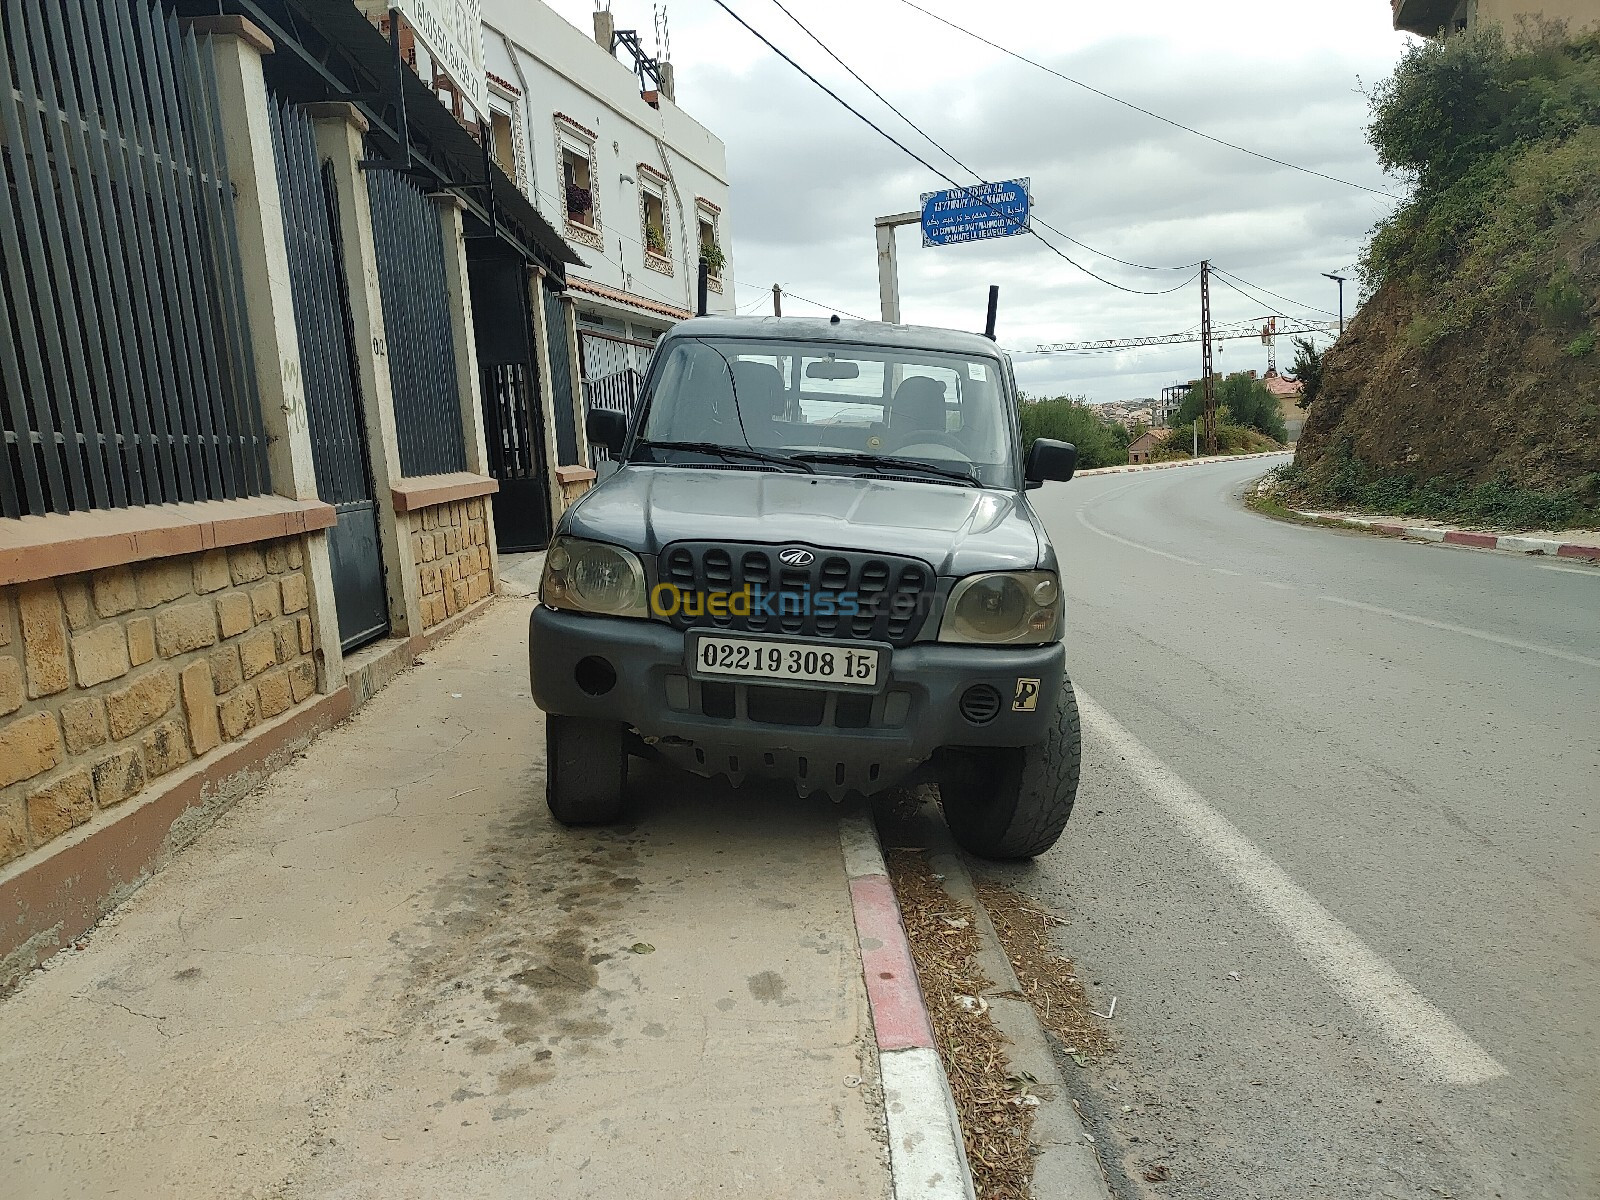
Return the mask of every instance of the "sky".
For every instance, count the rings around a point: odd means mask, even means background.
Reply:
[[[987,180],[1030,178],[1035,215],[1093,251],[1038,229],[1076,262],[1126,288],[1156,292],[1186,283],[1196,270],[1140,270],[1107,258],[1166,268],[1210,259],[1217,267],[1291,302],[1213,282],[1214,321],[1254,321],[1272,313],[1329,320],[1338,308],[1338,288],[1321,273],[1347,274],[1346,310],[1357,303],[1356,261],[1370,229],[1397,201],[1227,149],[1086,91],[944,27],[898,0],[781,0],[831,49],[938,142]],[[1387,0],[1312,5],[1271,0],[1156,0],[1112,5],[1073,0],[917,0],[929,9],[1096,88],[1230,142],[1348,181],[1401,195],[1405,181],[1383,175],[1364,136],[1368,90],[1391,71],[1409,40],[1393,30]],[[879,315],[874,217],[918,208],[921,194],[951,186],[855,118],[709,0],[666,0],[679,104],[726,144],[731,194],[728,246],[741,311],[769,311],[772,283],[784,286],[786,314]],[[1020,387],[1032,395],[1086,395],[1094,402],[1131,400],[1199,375],[1201,348],[1192,344],[1105,353],[1038,354],[1039,344],[1165,334],[1193,329],[1201,320],[1198,282],[1163,296],[1130,294],[1096,281],[1029,236],[925,249],[914,225],[898,233],[902,320],[981,331],[989,284],[1001,287],[998,339],[1014,356]],[[728,6],[891,134],[962,185],[975,182],[851,78],[771,0],[727,0]],[[1217,370],[1266,370],[1268,352],[1258,339],[1222,342]],[[655,0],[610,0],[618,28],[637,28],[651,46]],[[595,0],[546,0],[571,21],[589,30]],[[1292,345],[1278,342],[1280,369],[1292,363]]]

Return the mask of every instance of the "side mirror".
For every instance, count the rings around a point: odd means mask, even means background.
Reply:
[[[601,445],[613,455],[620,455],[628,434],[628,421],[625,415],[615,411],[590,409],[586,419],[586,433],[591,444]]]
[[[1070,443],[1050,439],[1040,438],[1033,443],[1026,460],[1025,477],[1029,484],[1035,486],[1048,481],[1069,481],[1074,475],[1078,459],[1077,447]]]

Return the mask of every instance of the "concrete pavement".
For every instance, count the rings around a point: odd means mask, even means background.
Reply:
[[[1034,865],[995,873],[1071,917],[1061,936],[1102,1009],[1117,995],[1118,1060],[1086,1073],[1089,1118],[1119,1195],[1300,1200],[1314,1195],[1578,1200],[1600,1194],[1600,959],[1596,953],[1600,844],[1600,569],[1276,523],[1241,508],[1237,496],[1269,461],[1075,480],[1034,494],[1066,568],[1069,663],[1084,699],[1085,769],[1077,810],[1061,845]]]
[[[6,1196],[507,1197],[887,1197],[890,1187],[873,1038],[833,805],[778,792],[733,791],[637,766],[630,823],[614,830],[571,832],[552,825],[541,797],[542,724],[526,693],[526,599],[506,599],[490,609],[230,813],[95,932],[0,1004],[0,1171]]]

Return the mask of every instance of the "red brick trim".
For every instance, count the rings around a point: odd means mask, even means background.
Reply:
[[[266,32],[243,16],[235,15],[215,15],[189,18],[185,21],[186,26],[198,36],[237,36],[264,56],[275,53],[275,44]]]
[[[556,112],[553,117],[558,123],[567,126],[570,131],[587,138],[592,142],[598,137],[595,132],[564,113]]]
[[[320,501],[263,496],[233,500],[142,506],[0,520],[0,586],[96,570],[105,567],[285,537],[330,528],[337,522],[334,508]]]
[[[499,480],[467,472],[460,472],[428,476],[404,478],[390,489],[396,513],[410,512],[450,502],[493,494],[499,490]]]
[[[568,277],[568,287],[572,290],[589,294],[634,308],[641,311],[682,320],[692,317],[693,313],[654,301],[644,297],[595,283],[591,281],[575,277]]]
[[[513,97],[520,97],[522,93],[519,87],[492,72],[485,71],[487,81]]]
[[[648,175],[661,185],[669,184],[668,176],[660,169],[646,162],[638,162],[635,167],[641,175]]]
[[[714,215],[720,216],[722,211],[721,207],[702,196],[695,196],[695,202],[697,206],[706,210]]]

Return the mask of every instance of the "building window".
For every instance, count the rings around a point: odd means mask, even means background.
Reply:
[[[637,167],[644,266],[665,274],[673,274],[674,266],[670,245],[670,223],[666,199],[668,182],[665,176],[647,164],[641,163]]]
[[[595,156],[595,133],[558,113],[555,120],[561,190],[561,202],[566,221],[568,239],[603,250],[598,168]]]
[[[719,292],[723,290],[723,279],[726,269],[726,257],[720,241],[719,223],[720,209],[703,199],[697,198],[696,206],[697,228],[697,254],[706,260],[708,267],[708,282],[712,289]]]
[[[497,162],[509,178],[516,179],[517,158],[515,147],[513,119],[509,113],[491,110],[490,119],[490,134],[492,151]]]

